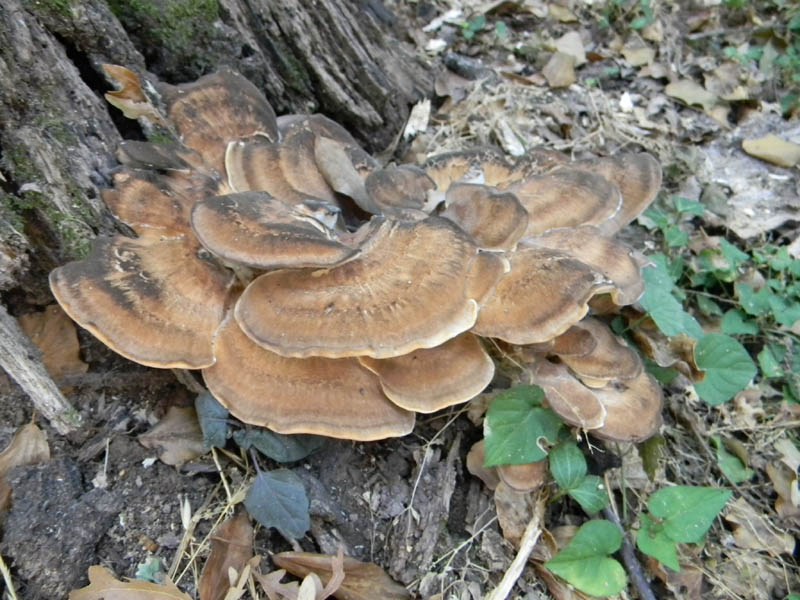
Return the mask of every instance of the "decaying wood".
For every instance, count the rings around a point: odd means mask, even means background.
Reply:
[[[81,425],[81,417],[63,396],[45,369],[39,357],[39,351],[22,330],[16,320],[0,304],[0,365],[18,384],[29,396],[35,406],[50,422],[59,433],[66,434],[75,430]]]

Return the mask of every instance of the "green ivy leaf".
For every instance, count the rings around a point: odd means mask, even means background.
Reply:
[[[648,505],[651,514],[663,520],[663,529],[666,535],[676,542],[691,543],[696,543],[700,541],[731,496],[731,491],[717,488],[685,486],[675,486],[662,489],[651,495]]]
[[[541,443],[542,439],[552,444],[557,442],[559,431],[564,424],[552,410],[541,406],[544,396],[543,390],[537,386],[517,386],[493,398],[489,407],[484,424],[485,454],[485,466],[493,466],[504,464],[524,464],[541,460],[548,455]]]
[[[779,361],[769,345],[765,345],[757,356],[759,367],[764,378],[778,378],[784,375],[783,370]]]
[[[211,447],[224,447],[227,439],[227,428],[228,410],[219,403],[210,393],[206,392],[197,396],[195,400],[195,408],[203,435],[203,442],[205,450],[210,450]]]
[[[710,438],[715,450],[718,465],[728,478],[735,483],[740,483],[748,480],[752,478],[754,474],[753,470],[745,466],[739,458],[727,450],[721,437],[716,434]]]
[[[301,537],[310,529],[309,502],[301,479],[287,468],[273,471],[259,473],[247,493],[244,504],[249,514],[263,526],[269,528],[276,528],[285,538],[296,539]]]
[[[705,296],[697,296],[697,301],[698,307],[705,315],[712,316],[723,316],[723,312],[717,303]]]
[[[701,217],[705,214],[705,205],[701,202],[695,201],[679,196],[673,196],[672,198],[675,209],[680,213],[689,214]]]
[[[608,556],[621,548],[621,534],[615,525],[606,520],[592,520],[583,524],[566,547],[550,560],[545,563],[546,568],[571,584],[580,591],[596,596],[606,597],[619,593],[628,584],[625,572],[621,564]]]
[[[721,331],[725,334],[730,335],[754,335],[758,333],[759,329],[758,325],[755,321],[747,319],[746,315],[743,311],[736,309],[730,309],[724,314],[720,324]]]
[[[736,268],[749,260],[750,256],[723,238],[720,241],[720,250],[723,256],[732,268]]]
[[[688,234],[678,226],[674,225],[670,225],[663,230],[665,241],[669,247],[674,247],[685,246],[688,242]]]
[[[770,297],[772,294],[771,290],[765,286],[755,293],[750,285],[742,283],[735,283],[735,292],[742,308],[749,314],[756,317],[767,315],[771,310]]]
[[[236,431],[233,436],[234,440],[241,448],[246,449],[253,447],[266,456],[281,463],[301,460],[319,449],[326,442],[324,437],[307,434],[294,434],[290,435],[276,433],[264,428],[247,428],[249,429]]]
[[[663,261],[658,259],[658,255],[649,257],[655,264],[644,268],[642,274],[645,285],[645,291],[639,301],[643,308],[647,311],[661,331],[666,335],[672,337],[684,332],[698,340],[703,334],[702,329],[695,319],[686,313],[679,302],[672,294],[674,284],[666,265]]]
[[[587,475],[580,483],[577,487],[571,488],[568,492],[569,496],[579,503],[582,508],[587,514],[592,515],[599,512],[609,503],[609,499],[602,478],[595,475]]]
[[[587,473],[587,464],[584,455],[575,442],[566,442],[557,445],[549,453],[549,463],[550,471],[558,485],[563,489],[568,491],[579,486],[585,478]]]
[[[638,531],[636,539],[637,546],[640,551],[655,558],[663,564],[675,571],[680,571],[680,567],[677,556],[677,549],[676,542],[669,538],[664,531],[663,524],[655,522],[648,514],[644,513],[640,515],[641,529]]]
[[[704,401],[713,406],[720,404],[730,399],[750,382],[756,373],[756,367],[745,348],[733,338],[722,334],[708,334],[699,340],[694,350],[695,361],[699,369],[706,371],[703,381],[694,384],[695,390]]]

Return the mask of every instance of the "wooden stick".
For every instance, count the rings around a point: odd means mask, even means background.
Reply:
[[[81,416],[66,399],[53,381],[40,360],[41,353],[20,327],[16,319],[9,315],[4,306],[0,304],[0,365],[17,383],[30,398],[37,410],[45,416],[56,430],[63,435],[73,432],[81,426],[82,422]]]

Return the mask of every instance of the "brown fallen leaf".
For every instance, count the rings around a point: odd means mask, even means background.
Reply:
[[[668,84],[665,89],[665,93],[670,96],[681,100],[688,105],[700,105],[706,113],[711,110],[717,102],[717,97],[708,91],[702,86],[696,82],[690,79],[684,79]]]
[[[788,533],[780,530],[773,525],[761,514],[742,498],[738,499],[730,505],[727,513],[723,518],[733,525],[733,536],[737,546],[770,553],[774,555],[783,554],[792,554],[795,546],[795,538]]]
[[[494,500],[499,524],[504,538],[513,544],[515,548],[518,548],[525,530],[533,515],[534,507],[534,501],[531,494],[527,492],[516,492],[501,481],[494,490]]]
[[[635,67],[650,65],[654,61],[656,53],[654,49],[645,42],[642,38],[637,35],[632,35],[625,43],[621,52],[626,61]]]
[[[219,525],[211,535],[211,552],[202,570],[198,586],[198,593],[200,600],[223,600],[231,586],[228,574],[232,568],[239,575],[253,555],[253,545],[254,531],[246,511],[238,510],[234,515]]]
[[[586,54],[580,34],[574,30],[566,33],[555,41],[555,46],[556,50],[563,53],[574,57],[575,61],[573,66],[578,67],[586,63]]]
[[[128,582],[118,581],[111,572],[101,566],[96,565],[89,568],[88,573],[90,585],[70,592],[68,600],[191,600],[190,596],[182,592],[170,581],[163,584],[157,584],[140,580],[132,580]]]
[[[567,87],[576,82],[576,77],[574,69],[575,63],[575,57],[561,52],[555,52],[541,71],[551,88]]]
[[[205,454],[202,431],[200,427],[194,407],[187,407],[181,408],[172,406],[167,413],[151,430],[138,436],[139,442],[147,448],[158,451],[160,461],[170,465],[179,466],[188,461]]]
[[[11,488],[5,479],[8,472],[15,467],[33,465],[48,461],[50,457],[49,446],[42,431],[34,424],[27,424],[18,429],[8,446],[0,454],[0,514],[9,508],[11,499]]]
[[[339,600],[370,600],[378,598],[386,600],[398,600],[411,598],[406,588],[392,580],[383,569],[372,563],[365,563],[349,557],[343,557],[344,580],[332,595]],[[273,556],[273,563],[298,577],[304,577],[312,572],[317,574],[326,586],[335,575],[333,561],[337,558],[328,555],[299,552],[283,552]]]
[[[80,348],[74,323],[61,308],[57,303],[46,307],[44,311],[24,315],[18,318],[20,326],[42,352],[42,361],[50,376],[57,382],[67,377],[85,373],[89,366],[80,359]]]
[[[156,124],[165,125],[164,119],[143,92],[139,78],[134,72],[122,66],[110,64],[103,64],[102,67],[107,76],[115,81],[121,89],[109,92],[104,95],[108,102],[123,112],[127,118],[136,119],[143,116]]]
[[[765,161],[784,167],[792,167],[800,162],[800,145],[786,141],[772,134],[770,134],[761,138],[744,140],[742,143],[742,147],[745,152],[750,155]]]

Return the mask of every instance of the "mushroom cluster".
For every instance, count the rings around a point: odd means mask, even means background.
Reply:
[[[164,368],[200,369],[208,389],[237,419],[284,433],[311,433],[356,440],[371,440],[410,433],[417,412],[431,412],[475,397],[493,380],[494,366],[481,338],[495,338],[519,347],[553,409],[573,424],[608,438],[636,440],[650,436],[660,424],[660,389],[643,370],[639,358],[599,320],[586,314],[634,303],[642,292],[641,262],[613,236],[651,202],[660,186],[660,166],[649,154],[635,154],[573,162],[560,153],[535,149],[514,163],[490,148],[434,156],[422,165],[380,166],[342,127],[320,115],[276,116],[260,92],[242,76],[224,69],[188,85],[156,85],[166,113],[182,143],[170,145],[128,141],[119,147],[121,166],[104,198],[111,212],[137,234],[98,239],[88,257],[55,269],[50,276],[52,292],[67,314],[115,351],[140,364]]]

